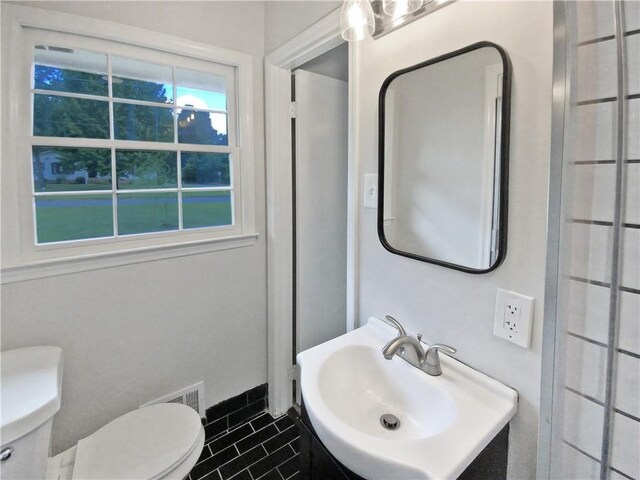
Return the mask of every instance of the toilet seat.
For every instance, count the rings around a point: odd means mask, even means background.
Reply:
[[[204,441],[204,431],[198,414],[192,409],[184,405],[167,403],[148,406],[128,413],[112,421],[94,433],[78,442],[72,478],[79,480],[101,479],[106,480],[138,479],[153,480],[165,477],[178,470],[180,465],[191,457],[198,457]]]

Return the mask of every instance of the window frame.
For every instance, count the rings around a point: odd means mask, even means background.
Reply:
[[[13,5],[2,5],[4,21],[8,16],[10,45],[3,52],[3,58],[13,67],[7,71],[6,109],[2,116],[16,120],[7,123],[7,134],[3,141],[3,174],[15,179],[14,197],[3,194],[3,202],[15,200],[18,215],[12,216],[20,226],[13,235],[3,235],[4,251],[2,257],[3,266],[15,267],[46,262],[152,250],[167,250],[166,256],[181,255],[177,247],[198,245],[200,250],[217,250],[216,243],[232,249],[236,238],[239,246],[247,246],[247,240],[256,239],[255,225],[252,60],[250,55],[218,48],[163,34],[89,18]],[[230,154],[232,207],[234,226],[199,228],[37,244],[35,209],[35,195],[32,172],[32,145],[106,148],[130,150],[205,151]],[[196,145],[175,143],[32,136],[33,97],[32,72],[34,47],[38,44],[51,45],[112,54],[170,66],[220,74],[219,65],[236,69],[227,111],[228,146]],[[3,231],[7,231],[8,221],[3,219]],[[113,188],[104,192],[117,195]],[[184,108],[171,105],[176,111]],[[109,92],[109,103],[114,100]]]

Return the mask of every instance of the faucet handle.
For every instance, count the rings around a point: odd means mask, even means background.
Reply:
[[[434,349],[437,354],[437,351],[443,351],[449,354],[455,354],[458,350],[453,347],[451,347],[447,345],[441,344],[434,344],[429,346],[428,350]]]
[[[386,315],[385,318],[386,322],[390,324],[395,327],[398,331],[398,335],[406,335],[406,332],[403,326],[393,317],[389,315]]]
[[[443,351],[449,354],[454,354],[457,350],[454,348],[446,345],[440,344],[431,344],[427,349],[425,353],[424,359],[425,363],[435,366],[439,366],[440,361],[439,360],[438,352]]]
[[[455,348],[441,344],[432,344],[427,349],[425,353],[423,362],[420,363],[427,374],[434,376],[439,376],[442,372],[438,352],[441,350],[449,354],[453,354],[457,351]]]

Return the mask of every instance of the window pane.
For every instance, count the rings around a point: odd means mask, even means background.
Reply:
[[[227,114],[212,113],[196,110],[182,109],[178,116],[178,142],[183,143],[214,145],[228,145],[227,130]]]
[[[39,196],[35,198],[38,243],[46,243],[73,240],[113,236],[113,208],[111,195],[99,194],[87,194],[89,195]]]
[[[41,192],[101,190],[111,189],[111,157],[109,149],[78,148],[68,148],[41,146],[43,147],[33,147],[32,153],[34,192]]]
[[[118,103],[114,103],[114,116],[115,138],[121,140],[153,141],[160,142],[173,142],[174,138],[173,119],[172,109],[160,107],[153,107],[129,104]]]
[[[80,50],[40,45],[36,45],[34,52],[34,75],[33,82],[34,88],[39,89],[107,96],[108,92],[107,73],[107,60],[106,55]]]
[[[50,95],[34,94],[33,132],[35,136],[74,137],[108,139],[109,135],[109,113],[108,102]]]
[[[232,211],[231,192],[226,191],[222,192],[182,192],[183,224],[184,228],[195,228],[215,226],[232,225]]]
[[[178,204],[176,192],[166,193],[131,194],[118,194],[118,230],[120,235],[165,231],[178,229]]]
[[[177,188],[177,152],[148,151],[130,150],[116,151],[116,169],[118,176],[117,189]]]
[[[189,152],[181,152],[182,184],[183,187],[230,186],[230,163],[229,154],[217,153]]]
[[[112,56],[112,74],[113,96],[119,98],[149,101],[163,103],[173,103],[173,91],[172,68],[168,66],[144,62],[127,58]]]
[[[227,80],[224,76],[211,73],[180,68],[176,68],[177,98],[177,106],[189,106],[197,109],[218,110],[227,111]]]

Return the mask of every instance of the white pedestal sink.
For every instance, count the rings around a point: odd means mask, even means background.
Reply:
[[[517,393],[512,389],[441,353],[442,376],[431,377],[397,356],[386,361],[381,352],[382,347],[397,334],[396,330],[377,318],[371,317],[367,325],[297,355],[301,371],[301,388],[309,418],[322,442],[337,459],[358,475],[372,479],[456,479],[473,460],[514,416],[517,408]],[[388,430],[380,423],[380,416],[390,413],[400,421],[396,430]]]

